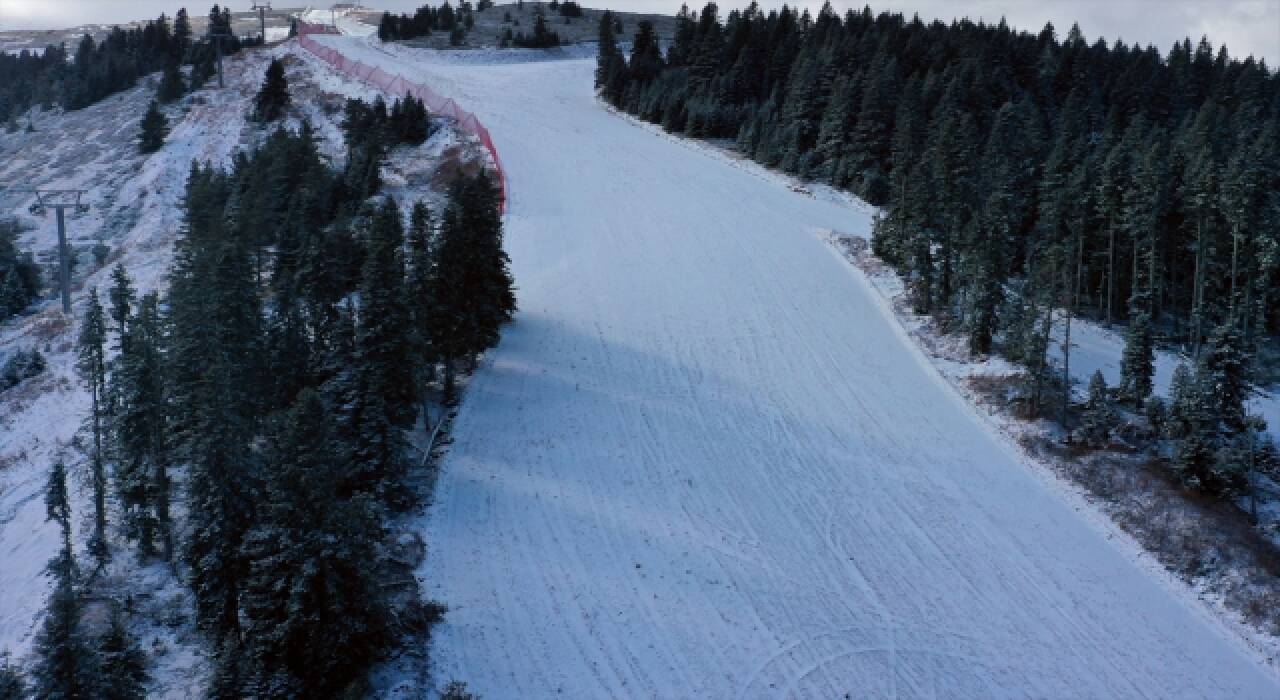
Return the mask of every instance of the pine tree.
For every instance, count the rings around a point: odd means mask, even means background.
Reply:
[[[1181,439],[1190,433],[1192,429],[1192,422],[1197,411],[1198,391],[1193,375],[1185,364],[1180,364],[1175,370],[1171,380],[1170,393],[1169,419],[1167,423],[1167,436],[1174,439]]]
[[[1210,495],[1221,495],[1225,486],[1215,478],[1214,469],[1216,457],[1212,437],[1207,427],[1207,421],[1199,416],[1192,423],[1192,429],[1176,443],[1173,466],[1176,474],[1186,487]]]
[[[1169,424],[1169,433],[1175,440],[1173,463],[1174,472],[1185,486],[1208,496],[1221,497],[1233,494],[1243,486],[1243,474],[1235,469],[1233,465],[1220,459],[1220,453],[1224,443],[1211,384],[1206,384],[1206,373],[1201,369],[1193,379],[1186,367],[1181,365],[1175,373],[1171,391],[1173,395]]]
[[[426,399],[426,383],[434,378],[435,351],[432,345],[431,324],[433,301],[431,294],[432,279],[436,272],[434,268],[433,233],[430,212],[422,202],[416,202],[411,212],[408,242],[408,270],[405,287],[405,292],[412,320],[414,356],[420,398]],[[425,403],[422,408],[424,422],[427,418]]]
[[[346,493],[344,487],[355,477],[350,456],[335,437],[328,413],[318,394],[305,389],[293,407],[269,428],[264,508],[245,541],[245,555],[250,564],[244,595],[246,655],[254,677],[249,687],[259,697],[335,697],[362,674],[388,640],[385,604],[374,577],[377,564],[372,543],[380,538],[379,511],[370,496]]]
[[[18,232],[15,222],[0,220],[0,322],[25,310],[38,297],[42,284],[40,269],[30,253],[21,253],[15,243]]]
[[[168,410],[165,391],[164,340],[158,297],[153,293],[142,298],[136,314],[129,317],[127,330],[128,342],[119,357],[119,369],[112,375],[119,387],[115,426],[118,461],[116,473],[116,487],[124,514],[126,534],[139,544],[140,555],[147,556],[154,554],[158,538],[161,557],[169,561],[173,552],[170,509]]]
[[[173,57],[180,62],[185,60],[185,56],[190,49],[192,33],[188,12],[185,8],[180,8],[175,15],[173,30]]]
[[[1139,312],[1130,322],[1121,361],[1120,383],[1117,391],[1118,395],[1135,406],[1141,406],[1151,394],[1153,386],[1152,381],[1154,373],[1154,342],[1152,336],[1150,317],[1144,312]]]
[[[115,329],[119,341],[123,343],[127,323],[129,319],[136,296],[132,281],[123,265],[119,263],[112,271],[111,277],[112,285],[108,293],[108,298],[111,306],[110,311],[111,318],[115,323]],[[123,346],[119,346],[119,350],[123,351]]]
[[[283,64],[279,59],[273,59],[267,69],[264,82],[255,100],[255,119],[260,122],[269,122],[274,121],[282,117],[285,109],[290,103],[290,96]]]
[[[432,283],[431,296],[434,301],[431,338],[445,365],[446,395],[452,399],[454,363],[461,359],[473,363],[475,355],[496,344],[500,326],[510,318],[516,307],[508,258],[502,247],[502,223],[499,213],[499,193],[487,175],[482,173],[474,178],[461,178],[454,186],[440,226],[440,241],[436,253],[436,276]]]
[[[1244,349],[1241,334],[1233,324],[1226,324],[1215,330],[1197,365],[1197,380],[1212,418],[1221,423],[1224,430],[1234,436],[1245,429],[1245,402],[1251,390],[1248,378],[1249,359]]]
[[[360,313],[357,342],[365,391],[375,395],[385,402],[388,419],[395,425],[407,425],[412,418],[416,397],[413,376],[414,363],[412,325],[405,287],[406,266],[403,253],[404,237],[401,215],[393,199],[387,197],[372,219],[368,234],[368,244],[360,289]]]
[[[168,134],[168,127],[167,120],[159,110],[157,102],[153,100],[150,105],[141,123],[139,141],[139,151],[144,154],[155,153],[163,147],[165,139]]]
[[[598,29],[599,47],[595,77],[595,88],[604,96],[607,101],[616,106],[620,104],[626,85],[626,63],[622,53],[618,46],[614,30],[614,15],[607,9],[601,16]]]
[[[103,444],[104,419],[106,415],[106,387],[107,371],[105,346],[107,330],[105,317],[96,289],[90,289],[88,308],[82,323],[77,345],[77,368],[89,391],[91,399],[90,425],[93,437],[93,449],[91,457],[94,503],[94,526],[89,545],[90,552],[102,563],[107,559],[108,553],[106,538],[106,487],[105,458]]]
[[[256,387],[262,384],[261,302],[248,241],[237,233],[236,221],[226,216],[230,185],[225,175],[194,166],[187,190],[186,234],[178,241],[169,294],[170,352],[169,376],[179,445],[190,464],[187,497],[189,532],[184,554],[191,573],[198,623],[220,647],[236,647],[240,639],[238,600],[246,566],[239,551],[243,535],[252,522],[257,466],[250,444],[256,432],[259,404]]]
[[[1088,397],[1083,418],[1082,430],[1083,436],[1088,444],[1101,445],[1107,440],[1116,422],[1116,416],[1111,404],[1105,380],[1100,371],[1095,371],[1091,378],[1088,390]]]
[[[972,117],[964,112],[956,110],[940,118],[944,120],[927,150],[933,171],[933,180],[940,188],[937,194],[937,207],[939,211],[939,275],[937,285],[937,301],[949,306],[956,290],[956,259],[972,209],[971,203],[974,193],[974,144],[978,142]]]
[[[1167,407],[1164,401],[1157,396],[1150,396],[1146,401],[1144,409],[1145,416],[1150,427],[1152,435],[1157,438],[1165,434],[1169,416]]]
[[[35,641],[36,662],[32,672],[32,692],[35,698],[92,698],[93,678],[96,666],[92,648],[82,629],[80,600],[75,589],[76,571],[71,542],[71,516],[67,491],[65,465],[57,460],[51,469],[46,494],[47,519],[57,522],[62,532],[62,549],[49,563],[47,570],[54,580],[54,588],[47,603],[45,619]]]
[[[161,81],[157,89],[156,99],[161,103],[167,104],[179,99],[185,94],[186,88],[179,61],[175,59],[166,64],[163,72]]]
[[[0,700],[23,700],[29,696],[29,691],[20,670],[11,660],[8,651],[0,653]]]
[[[106,633],[96,641],[95,659],[97,663],[92,696],[104,700],[140,700],[146,696],[145,685],[148,680],[145,655],[126,626],[126,619],[119,605],[114,605]]]

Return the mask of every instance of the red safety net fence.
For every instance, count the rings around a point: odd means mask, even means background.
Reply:
[[[455,119],[462,130],[477,137],[492,158],[501,199],[501,208],[505,211],[507,191],[505,173],[497,150],[488,131],[474,114],[463,109],[453,100],[440,95],[427,86],[410,81],[399,75],[392,75],[381,69],[347,57],[340,52],[316,41],[309,35],[318,34],[337,34],[336,30],[329,26],[298,21],[299,42],[306,49],[342,73],[374,85],[393,96],[410,95],[423,101],[430,113]]]

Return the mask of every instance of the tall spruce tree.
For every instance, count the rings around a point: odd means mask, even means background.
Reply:
[[[452,187],[449,203],[441,222],[439,243],[436,253],[436,275],[432,283],[431,296],[434,301],[431,325],[433,342],[445,365],[446,394],[452,399],[455,363],[461,359],[472,365],[476,355],[497,343],[499,327],[510,318],[516,307],[508,258],[502,247],[502,224],[499,212],[500,196],[489,175],[482,173],[473,178],[464,176]]]
[[[1093,445],[1102,445],[1110,435],[1115,425],[1116,417],[1110,398],[1105,380],[1100,371],[1095,371],[1091,378],[1088,389],[1088,397],[1082,421],[1082,434],[1086,442]]]
[[[408,270],[405,286],[406,297],[410,311],[416,375],[416,384],[422,404],[423,420],[427,421],[426,406],[426,384],[435,377],[436,353],[432,344],[431,327],[433,300],[431,296],[432,279],[436,273],[434,266],[434,231],[430,212],[424,203],[416,202],[411,210],[408,243]]]
[[[369,494],[347,492],[344,486],[358,477],[350,454],[335,434],[330,415],[316,391],[303,390],[293,407],[274,422],[268,430],[263,507],[243,546],[249,567],[244,596],[246,654],[252,678],[246,691],[257,697],[337,697],[362,674],[388,640],[386,603],[374,575],[377,569],[375,550],[368,545],[380,538],[379,508]]]
[[[1154,344],[1150,318],[1145,312],[1139,311],[1131,321],[1125,339],[1125,344],[1121,359],[1121,369],[1120,382],[1117,394],[1134,406],[1141,406],[1151,394],[1153,386],[1154,366]]]
[[[173,552],[169,475],[170,449],[168,404],[165,386],[165,340],[158,296],[152,292],[141,299],[136,313],[128,318],[127,337],[114,378],[119,388],[118,405],[114,419],[118,461],[116,475],[116,489],[121,502],[128,536],[138,543],[140,555],[150,556],[158,552],[163,559],[171,560]]]
[[[627,62],[618,46],[614,26],[615,17],[607,10],[601,15],[598,32],[599,47],[595,77],[595,87],[605,98],[608,102],[616,106],[620,104],[626,85]]]
[[[20,252],[16,244],[18,231],[16,223],[11,220],[0,220],[0,322],[24,311],[38,298],[42,283],[39,267],[30,253]]]
[[[167,118],[160,112],[157,101],[152,100],[140,126],[139,141],[139,151],[144,154],[150,154],[159,151],[163,146],[168,133],[168,127]]]
[[[287,79],[285,75],[284,66],[280,59],[272,59],[266,71],[265,78],[260,90],[255,99],[255,120],[262,122],[268,122],[275,121],[282,117],[290,101]]]
[[[405,287],[406,275],[403,226],[400,212],[393,199],[387,197],[371,219],[367,237],[367,248],[360,286],[359,333],[357,338],[364,391],[377,396],[385,403],[388,419],[393,425],[405,426],[411,421],[416,401],[413,378],[414,362],[412,325]]]
[[[186,233],[178,242],[169,295],[171,380],[178,438],[191,467],[187,495],[189,535],[185,549],[200,627],[214,640],[215,648],[236,648],[240,641],[239,595],[247,569],[239,548],[253,518],[253,494],[257,478],[256,455],[249,446],[256,432],[259,401],[256,390],[261,381],[261,306],[249,242],[237,232],[236,221],[226,216],[230,184],[224,175],[194,166],[188,185]]]
[[[128,628],[125,614],[119,605],[113,605],[106,632],[96,640],[94,653],[97,666],[94,675],[94,690],[91,696],[105,700],[140,700],[146,697],[145,686],[149,678],[146,666],[146,657]]]
[[[90,456],[94,505],[94,524],[89,545],[90,552],[102,563],[107,559],[108,553],[106,538],[106,475],[104,447],[104,434],[106,414],[107,378],[106,344],[107,328],[105,316],[96,289],[91,289],[77,344],[77,368],[90,394],[91,404],[90,426],[93,440],[92,452]]]
[[[136,299],[136,295],[132,281],[123,265],[119,263],[111,272],[111,285],[107,292],[109,322],[106,330],[115,332],[114,358],[107,361],[107,376],[105,401],[105,415],[112,418],[117,412],[120,390],[119,381],[121,377],[120,365],[127,352],[128,335],[127,327]]]
[[[1250,359],[1244,348],[1241,333],[1234,325],[1226,324],[1215,330],[1197,366],[1197,380],[1212,418],[1221,425],[1222,430],[1232,435],[1242,432],[1245,427],[1245,402],[1251,390],[1248,379]]]
[[[53,579],[54,586],[47,603],[44,621],[34,643],[36,661],[32,671],[32,695],[37,698],[61,698],[72,699],[93,697],[94,679],[96,664],[91,643],[84,631],[81,619],[81,602],[76,590],[77,572],[72,549],[70,508],[66,482],[66,467],[59,459],[51,468],[46,493],[46,508],[48,519],[57,523],[62,533],[62,548],[49,563],[47,571]]]
[[[166,64],[162,74],[161,81],[157,89],[156,98],[160,103],[168,104],[179,99],[185,94],[186,88],[179,59],[175,58]]]

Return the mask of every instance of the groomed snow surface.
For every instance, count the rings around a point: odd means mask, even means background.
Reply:
[[[486,698],[1031,697],[1157,697],[1276,698],[1280,692],[1274,672],[1184,591],[1159,582],[1100,528],[1085,521],[935,373],[865,281],[827,248],[817,230],[867,233],[868,217],[851,203],[789,191],[778,179],[610,112],[593,98],[591,59],[462,66],[431,54],[350,37],[322,37],[348,55],[426,82],[477,114],[493,134],[507,168],[511,195],[506,232],[522,309],[469,386],[426,525],[430,554],[422,572],[434,596],[450,608],[431,645],[436,680],[461,679]]]

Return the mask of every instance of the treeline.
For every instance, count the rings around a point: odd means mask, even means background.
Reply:
[[[552,0],[547,4],[551,10],[566,18],[579,18],[584,16],[583,10],[579,4],[573,0],[565,0],[561,3],[560,0]]]
[[[1165,57],[1155,48],[1085,41],[1075,26],[1060,40],[1051,24],[1037,34],[966,21],[929,23],[868,9],[839,16],[827,6],[815,17],[786,8],[765,14],[754,5],[721,21],[711,3],[699,14],[681,11],[674,41],[664,56],[650,26],[641,23],[628,60],[619,48],[610,18],[602,20],[596,86],[610,103],[666,129],[699,138],[732,138],[743,152],[769,166],[852,190],[884,211],[875,226],[874,250],[904,276],[916,312],[932,314],[967,335],[974,353],[1001,352],[1028,368],[1027,404],[1033,416],[1049,410],[1055,384],[1063,397],[1060,417],[1070,423],[1067,366],[1051,373],[1047,354],[1054,313],[1085,314],[1105,323],[1127,323],[1126,373],[1121,387],[1107,394],[1141,407],[1151,393],[1150,368],[1156,342],[1178,343],[1189,351],[1198,370],[1186,382],[1196,388],[1196,428],[1177,431],[1173,462],[1190,485],[1218,494],[1240,471],[1225,455],[1247,433],[1244,408],[1253,358],[1280,330],[1280,79],[1259,60],[1235,58],[1202,42],[1179,41]],[[1191,432],[1199,436],[1199,447],[1182,444]]]
[[[415,505],[404,431],[413,426],[434,385],[452,402],[457,366],[472,367],[476,355],[493,345],[516,306],[502,240],[499,192],[486,173],[459,177],[438,216],[418,202],[406,218],[390,197],[379,197],[376,173],[389,148],[402,141],[383,102],[347,105],[347,165],[335,172],[320,154],[311,127],[275,130],[257,150],[236,155],[229,171],[194,163],[187,184],[184,224],[166,294],[138,296],[124,268],[114,270],[105,308],[93,290],[81,326],[79,367],[91,397],[89,456],[94,515],[88,550],[100,567],[113,555],[107,534],[116,530],[140,559],[183,562],[194,596],[194,616],[216,659],[210,697],[338,697],[358,687],[372,662],[405,634],[424,633],[443,609],[418,601],[396,607],[383,585],[390,574],[386,519]],[[81,608],[88,581],[63,560],[70,555],[70,530],[64,527],[65,553],[50,566],[58,584],[46,619],[63,631],[42,635],[32,682],[39,697],[141,697],[85,692],[85,673],[46,673],[54,662],[73,670],[101,653]],[[65,497],[51,481],[51,517],[64,523]],[[118,520],[108,512],[109,492],[118,506]]]
[[[0,122],[11,122],[15,116],[36,105],[47,109],[57,104],[69,109],[81,109],[115,93],[132,88],[141,77],[163,70],[169,80],[185,64],[192,65],[189,89],[198,89],[214,74],[218,49],[206,38],[193,36],[187,11],[182,8],[171,21],[165,15],[134,28],[113,27],[100,42],[87,34],[82,37],[71,56],[65,45],[49,46],[40,55],[25,51],[15,55],[0,52]],[[231,34],[231,12],[214,4],[209,16],[210,32]],[[254,40],[243,41],[234,37],[220,42],[224,56],[235,53]]]
[[[405,14],[395,15],[389,12],[384,12],[379,23],[378,36],[382,41],[404,40],[428,36],[434,31],[448,32],[452,35],[463,35],[474,27],[473,7],[467,0],[462,0],[455,12],[449,0],[445,0],[438,8],[425,3],[411,15]],[[482,3],[478,10],[482,11],[488,7],[489,3]]]

